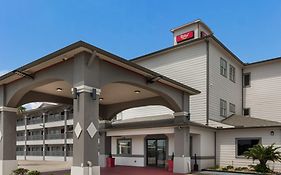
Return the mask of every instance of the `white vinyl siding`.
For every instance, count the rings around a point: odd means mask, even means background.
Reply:
[[[244,88],[244,94],[245,108],[250,108],[250,116],[252,117],[281,122],[281,118],[281,65],[281,61],[272,62],[256,65],[246,67],[244,72],[251,72],[251,86],[247,88]]]
[[[221,58],[220,59],[220,74],[224,76],[225,77],[227,77],[227,61],[225,59]]]
[[[235,67],[231,65],[229,65],[229,79],[233,82],[235,82]]]
[[[225,118],[220,116],[220,98],[235,105],[236,109],[236,115],[242,115],[242,65],[220,47],[213,42],[210,42],[210,47],[209,51],[210,55],[209,68],[209,116],[210,120],[219,121],[223,120]],[[230,64],[235,68],[235,73],[236,83],[234,83],[220,74],[220,69],[218,69],[218,65],[220,65],[220,58],[224,58]],[[234,114],[227,110],[227,116]]]
[[[191,120],[197,122],[201,123],[206,124],[206,78],[207,74],[206,69],[206,43],[202,42],[197,44],[184,47],[165,53],[151,57],[146,59],[140,60],[135,61],[135,63],[157,72],[177,81],[201,91],[199,95],[190,96],[190,106]]]
[[[217,164],[222,167],[224,167],[228,165],[232,165],[235,167],[245,167],[245,166],[253,164],[253,160],[245,158],[237,157],[236,156],[236,138],[241,138],[239,139],[248,138],[260,138],[261,140],[261,144],[266,145],[264,146],[270,145],[273,143],[277,144],[274,146],[280,146],[281,144],[281,135],[280,128],[257,128],[253,129],[236,129],[222,130],[217,132],[217,142],[216,146],[217,154]],[[268,162],[269,166],[275,170],[276,171],[281,171],[281,163],[277,163]],[[270,135],[271,131],[274,131],[274,136]],[[258,161],[255,161],[254,163],[258,163]]]
[[[225,100],[221,99],[220,100],[220,116],[225,117],[227,116],[227,102]]]

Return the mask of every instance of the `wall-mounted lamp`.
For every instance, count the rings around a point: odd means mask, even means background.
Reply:
[[[62,92],[62,88],[57,88],[56,91],[58,92]]]
[[[274,136],[274,131],[271,131],[270,134],[272,136]]]
[[[138,90],[133,91],[137,94],[138,94],[142,91]]]

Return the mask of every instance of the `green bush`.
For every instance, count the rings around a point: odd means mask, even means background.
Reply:
[[[230,165],[226,166],[226,168],[227,170],[234,169],[234,167]]]
[[[27,172],[30,170],[22,168],[19,168],[13,171],[13,175],[27,175]]]
[[[39,175],[42,174],[38,171],[29,171],[27,175]]]
[[[271,171],[267,165],[268,160],[269,161],[276,162],[276,161],[280,162],[281,160],[281,152],[277,150],[281,147],[275,147],[274,144],[267,146],[266,147],[260,144],[256,145],[252,148],[251,148],[243,154],[249,159],[250,157],[253,161],[258,160],[259,162],[259,164],[253,166],[254,170],[258,172],[265,173],[269,172]]]

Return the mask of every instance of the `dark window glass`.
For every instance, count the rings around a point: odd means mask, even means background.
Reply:
[[[131,139],[119,139],[117,142],[117,154],[124,154],[126,155],[131,154]]]
[[[245,108],[244,111],[244,116],[249,116],[250,114],[250,108]]]
[[[244,73],[243,82],[244,87],[246,87],[250,86],[250,73],[246,73],[245,75]]]
[[[244,152],[249,150],[249,148],[251,148],[255,145],[259,144],[260,143],[260,139],[237,139],[237,156],[243,156]]]

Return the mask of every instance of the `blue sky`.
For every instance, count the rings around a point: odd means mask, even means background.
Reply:
[[[245,62],[249,62],[281,56],[281,0],[205,0],[198,1],[176,0],[172,1],[168,0],[80,0],[37,0],[19,1],[10,0],[8,1],[1,1],[0,12],[0,74],[14,69],[79,40],[83,40],[124,58],[129,59],[173,45],[172,44],[172,35],[170,29],[199,18],[203,20],[214,32],[216,36],[240,58]]]

